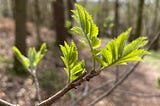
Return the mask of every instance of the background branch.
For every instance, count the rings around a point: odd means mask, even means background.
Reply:
[[[156,97],[160,97],[160,93],[140,93],[129,91],[118,89],[114,92],[119,92],[124,94],[128,94],[129,95],[138,97],[143,98],[149,98]]]
[[[76,106],[79,102],[83,100],[91,94],[100,89],[103,88],[109,84],[115,82],[115,80],[107,80],[107,81],[92,89],[88,92],[79,97],[74,103],[73,102],[71,106]]]
[[[93,101],[89,104],[86,106],[93,106],[98,102],[104,98],[108,96],[120,85],[129,77],[129,74],[130,76],[132,72],[133,73],[136,68],[137,68],[140,63],[141,62],[137,62],[132,68],[132,69],[128,71],[127,70],[125,74],[124,72],[124,75],[116,82],[114,86],[113,86],[106,92]],[[153,45],[157,38],[159,37],[160,31],[159,31],[154,38],[150,44],[148,48],[148,50],[150,50],[152,45]],[[144,58],[144,56],[141,57]]]
[[[12,104],[4,100],[0,99],[0,106],[17,106],[19,105]]]

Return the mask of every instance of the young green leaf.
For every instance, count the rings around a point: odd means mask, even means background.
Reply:
[[[146,37],[141,37],[137,38],[137,39],[133,41],[124,48],[124,52],[123,55],[126,55],[130,53],[134,50],[138,49],[145,46],[148,42]]]
[[[94,47],[92,48],[95,49],[99,47],[101,43],[101,40],[99,38],[95,37],[94,36],[91,40],[92,42],[91,43],[93,44],[90,44]]]
[[[88,44],[92,53],[93,65],[95,69],[95,59],[99,64],[100,62],[101,67],[106,67],[112,65],[126,64],[127,62],[132,61],[139,61],[143,60],[139,57],[142,55],[150,53],[140,48],[147,44],[147,41],[145,37],[141,37],[135,40],[129,44],[127,46],[127,40],[129,35],[131,31],[131,28],[130,28],[126,31],[120,34],[117,39],[114,39],[108,43],[108,45],[100,50],[100,53],[97,49],[101,44],[101,40],[97,37],[98,33],[98,28],[94,22],[93,21],[91,16],[87,11],[87,10],[80,5],[76,4],[75,6],[76,8],[77,9],[72,11],[74,15],[73,16],[78,25],[77,27],[73,27],[71,30],[80,35],[82,35],[82,39],[79,41],[81,41],[85,44]],[[66,62],[65,60],[64,62]],[[100,54],[102,55],[99,55]]]
[[[18,48],[14,46],[13,49],[14,52],[16,56],[19,60],[24,66],[26,68],[28,68],[30,63],[29,64],[29,59],[23,55],[21,53],[18,49]]]
[[[88,44],[89,45],[92,56],[93,66],[95,70],[96,60],[97,60],[96,57],[97,54],[95,54],[96,49],[100,47],[101,43],[101,40],[97,37],[98,33],[98,28],[94,22],[93,21],[92,17],[87,11],[87,10],[80,5],[79,4],[75,4],[76,10],[72,10],[72,11],[74,15],[72,16],[75,20],[78,25],[78,26],[72,28],[71,30],[75,33],[82,36],[82,39],[80,40],[84,45]]]
[[[61,50],[63,54],[63,56],[61,56],[62,59],[66,67],[64,69],[66,72],[68,76],[70,82],[71,79],[72,81],[79,77],[84,71],[84,61],[78,62],[78,53],[77,48],[74,42],[72,40],[69,46],[66,42],[64,42],[64,46],[62,45],[60,45]]]
[[[30,68],[32,68],[32,69],[36,67],[36,64],[34,64],[36,53],[36,52],[35,48],[29,48],[28,54],[28,58],[30,62]]]
[[[40,61],[43,57],[47,50],[46,47],[46,43],[43,43],[41,46],[40,50],[36,53],[34,64],[37,66]]]
[[[142,55],[149,54],[149,52],[143,49],[140,48],[144,46],[147,44],[147,41],[145,37],[141,37],[133,41],[127,45],[127,40],[129,33],[130,35],[131,29],[130,27],[126,32],[124,32],[121,34],[120,34],[118,38],[113,40],[109,42],[107,46],[101,49],[101,53],[102,55],[100,64],[106,67],[106,65],[104,63],[102,64],[102,60],[103,62],[107,62],[105,63],[110,66],[111,65],[115,65],[126,64],[127,62],[134,61],[142,61],[142,60],[140,56]]]
[[[46,43],[42,44],[40,49],[37,53],[35,49],[36,48],[29,48],[28,54],[28,58],[21,54],[21,52],[17,49],[19,48],[13,47],[13,52],[14,50],[15,54],[21,63],[28,69],[32,69],[36,68],[38,64],[44,55],[46,51],[46,44],[44,44]]]
[[[100,39],[97,38],[98,32],[98,28],[94,22],[93,21],[91,16],[87,11],[87,10],[80,5],[79,4],[75,4],[76,10],[71,11],[75,14],[72,17],[74,18],[78,25],[78,28],[77,26],[72,28],[71,30],[76,33],[83,36],[86,40],[82,40],[85,42],[90,45],[91,50],[92,49],[95,49],[99,47],[101,43]]]
[[[122,55],[124,50],[124,46],[125,48],[127,41],[129,33],[130,35],[131,29],[130,27],[127,31],[120,34],[117,39],[118,39],[117,42],[118,50],[118,54],[119,56],[118,57]]]

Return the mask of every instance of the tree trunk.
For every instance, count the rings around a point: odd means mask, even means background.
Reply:
[[[158,23],[157,25],[158,19],[158,14],[159,4],[159,0],[155,0],[155,6],[154,17],[152,25],[152,27],[151,27],[153,32],[156,32],[158,28]],[[159,41],[160,37],[158,37],[158,40],[157,38],[152,47],[153,50],[157,51],[159,48]],[[153,36],[152,34],[151,38]],[[160,35],[159,34],[159,36],[160,36]]]
[[[127,22],[128,26],[131,26],[132,24],[132,20],[131,16],[133,16],[130,14],[133,14],[131,10],[131,5],[132,5],[130,1],[131,0],[127,0],[127,18],[128,24]]]
[[[52,2],[53,12],[54,20],[55,24],[56,38],[56,44],[59,44],[57,45],[62,44],[63,44],[66,39],[66,32],[64,24],[65,25],[64,7],[63,0],[57,0]]]
[[[112,35],[113,37],[117,37],[118,35],[119,21],[119,0],[116,0],[115,3],[115,11],[114,24]]]
[[[72,28],[73,24],[72,25],[73,21],[71,9],[72,11],[74,8],[74,2],[75,4],[76,0],[67,0],[67,6],[68,10],[67,8],[68,15],[68,19],[71,23],[71,27],[70,25],[69,29]],[[71,35],[68,31],[68,36],[72,38],[72,33]]]
[[[39,48],[41,43],[42,43],[40,29],[40,11],[39,4],[39,0],[35,0],[35,4],[34,2],[35,6],[35,11],[36,17],[35,21],[36,25],[36,31],[37,37],[36,35],[37,39],[36,44],[37,48]]]
[[[144,2],[144,0],[139,0],[138,9],[137,17],[138,15],[137,21],[136,30],[134,35],[132,36],[130,36],[130,41],[131,41],[141,36],[142,28],[143,12]]]
[[[26,32],[27,34],[26,27],[26,8],[27,0],[15,0],[13,1],[14,3],[13,2],[14,7],[14,11],[15,27],[15,46],[20,50],[22,54],[26,55]],[[14,57],[14,70],[18,73],[24,72],[23,70],[22,72],[23,67],[19,62],[15,56]]]

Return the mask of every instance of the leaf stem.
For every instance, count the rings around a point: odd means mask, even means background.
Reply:
[[[95,70],[96,62],[94,58],[93,49],[93,48],[89,39],[86,33],[85,32],[85,36],[88,42],[91,52],[93,64],[93,70]]]

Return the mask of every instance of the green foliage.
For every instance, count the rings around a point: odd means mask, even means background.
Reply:
[[[131,29],[130,27],[126,32],[124,32],[118,36],[118,38],[113,40],[109,42],[107,46],[101,49],[102,57],[97,61],[100,61],[101,65],[104,67],[112,65],[118,65],[125,64],[130,61],[140,61],[142,60],[140,56],[142,55],[149,54],[149,52],[143,49],[140,48],[147,44],[147,42],[146,37],[141,37],[135,40],[128,44],[127,45],[127,40],[129,33],[130,35]]]
[[[61,50],[63,54],[63,56],[61,56],[62,59],[66,67],[66,68],[63,69],[66,71],[66,72],[69,78],[69,82],[70,80],[74,80],[84,72],[84,64],[85,64],[83,60],[79,62],[78,61],[78,53],[77,48],[74,42],[72,41],[70,45],[69,45],[65,42],[64,41],[64,46],[60,45]]]
[[[82,42],[86,43],[84,44],[89,44],[89,45],[92,51],[92,49],[94,49],[98,48],[100,46],[101,42],[99,38],[97,37],[98,33],[98,28],[94,22],[93,21],[91,16],[86,10],[86,9],[81,6],[77,4],[75,4],[76,8],[76,10],[72,10],[73,14],[74,13],[73,17],[77,23],[79,25],[75,27],[74,27],[71,29],[73,32],[78,34],[82,36],[83,37]]]
[[[98,54],[99,53],[98,50],[96,50],[99,46],[100,48],[101,42],[101,40],[97,37],[98,33],[98,28],[94,22],[93,21],[91,16],[87,11],[87,10],[80,5],[76,4],[75,3],[76,10],[72,10],[72,11],[74,15],[72,16],[78,25],[78,26],[72,28],[71,31],[73,31],[73,32],[78,34],[82,36],[82,39],[80,41],[84,44],[86,45],[87,44],[89,45],[92,56],[93,66],[94,70],[95,69],[96,63],[95,58],[96,60],[96,57]]]
[[[107,30],[110,28],[112,28],[114,26],[113,19],[110,17],[106,17],[103,24],[104,29]]]
[[[46,44],[44,44],[46,43],[42,44],[40,50],[38,52],[34,49],[36,48],[29,48],[28,55],[28,57],[26,57],[22,54],[21,53],[18,48],[14,46],[13,49],[14,52],[16,56],[19,60],[24,66],[25,68],[29,70],[30,69],[35,69],[40,61],[44,55],[46,51]]]
[[[77,23],[78,26],[74,27],[70,30],[77,34],[81,35],[82,37],[81,41],[85,44],[89,45],[91,54],[92,54],[93,66],[94,67],[92,71],[99,71],[103,69],[112,65],[118,65],[125,64],[130,61],[140,61],[142,60],[140,56],[142,55],[149,54],[149,52],[141,48],[147,44],[147,42],[146,37],[141,37],[135,40],[128,44],[127,45],[127,40],[129,35],[131,31],[130,27],[127,31],[120,34],[117,39],[114,39],[109,42],[105,47],[101,48],[99,48],[101,44],[101,40],[97,37],[98,33],[98,28],[94,22],[93,21],[91,16],[87,11],[87,10],[80,5],[76,4],[75,3],[76,10],[72,10],[73,14],[74,13],[73,17]],[[69,82],[75,80],[84,72],[85,68],[85,64],[84,60],[80,61],[78,61],[78,51],[76,46],[74,42],[72,40],[70,44],[70,45],[65,42],[64,41],[64,46],[60,44],[60,48],[63,54],[61,57],[65,65],[64,71],[65,70],[68,76]],[[43,44],[38,52],[36,52],[35,48],[30,48],[28,52],[28,58],[21,54],[21,53],[16,47],[12,47],[17,57],[21,62],[27,69],[35,69],[37,65],[43,57],[46,50],[46,46],[47,45]],[[96,70],[96,60],[98,62],[101,67],[100,66],[100,70]]]
[[[89,46],[91,51],[93,62],[94,71],[95,69],[95,60],[104,68],[112,65],[116,65],[125,64],[130,61],[141,61],[141,60],[140,56],[143,55],[150,53],[140,48],[147,44],[147,41],[145,37],[141,37],[135,40],[129,44],[127,44],[128,35],[130,34],[131,30],[131,28],[130,27],[127,31],[120,34],[118,38],[111,41],[105,47],[98,50],[96,49],[99,48],[101,44],[101,40],[97,37],[98,33],[98,28],[94,22],[93,21],[91,16],[87,11],[87,10],[80,5],[76,4],[75,3],[76,10],[72,10],[73,14],[74,14],[73,17],[77,24],[78,25],[74,27],[70,30],[73,32],[82,36],[82,40],[81,38],[82,43],[90,45]],[[64,68],[69,78],[69,80],[74,80],[80,76],[83,73],[84,69],[84,61],[78,62],[78,52],[75,43],[74,44],[73,40],[69,46],[65,41],[64,46],[60,45],[61,50],[63,53],[63,57],[61,57],[66,67],[67,68]]]
[[[66,20],[65,24],[65,28],[69,29],[70,28],[72,24],[71,21],[67,20]]]
[[[150,53],[144,50],[140,48],[144,46],[148,43],[147,42],[146,37],[141,37],[135,40],[129,44],[127,44],[128,35],[130,34],[131,30],[131,28],[130,27],[127,31],[120,34],[118,38],[111,41],[103,48],[99,50],[95,49],[101,46],[101,40],[97,37],[98,33],[98,28],[95,23],[94,23],[90,14],[81,6],[77,4],[76,5],[76,10],[71,11],[74,13],[73,17],[77,23],[79,25],[70,29],[75,33],[81,35],[82,37],[81,41],[84,43],[89,45],[91,50],[92,55],[92,59],[97,61],[102,67],[106,67],[112,65],[116,65],[125,64],[130,61],[141,61],[141,58],[138,56],[144,55]],[[94,66],[95,68],[95,63]]]
[[[23,65],[27,68],[29,67],[29,59],[23,55],[21,53],[18,48],[14,46],[13,49],[14,52],[16,56]]]

